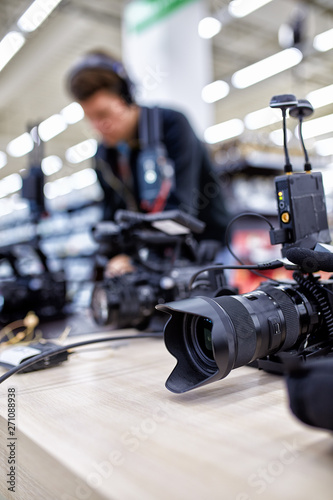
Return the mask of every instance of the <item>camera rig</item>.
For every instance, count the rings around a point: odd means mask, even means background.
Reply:
[[[22,318],[30,311],[34,311],[36,315],[43,319],[53,318],[64,313],[64,309],[67,303],[66,293],[67,289],[66,279],[62,271],[53,272],[49,268],[45,254],[41,249],[38,244],[32,243],[24,243],[0,248],[0,262],[8,269],[7,276],[0,278],[0,322],[3,324]],[[24,263],[25,259],[29,261],[25,267]]]
[[[302,120],[313,112],[311,104],[305,100],[297,100],[294,95],[281,95],[272,97],[270,106],[282,109],[285,158],[285,175],[276,178],[275,183],[280,228],[270,230],[271,244],[282,244],[282,263],[288,270],[294,270],[292,282],[267,281],[251,292],[240,295],[231,295],[220,290],[213,297],[201,296],[157,306],[158,310],[168,313],[170,317],[165,327],[164,334],[166,347],[177,360],[177,364],[166,382],[166,387],[173,392],[181,393],[225,377],[234,368],[249,365],[277,373],[283,373],[286,365],[296,359],[303,361],[310,358],[333,355],[333,279],[324,280],[312,273],[319,271],[333,272],[333,255],[321,172],[312,172],[302,135]],[[293,173],[288,153],[286,134],[286,112],[289,107],[289,115],[299,120],[299,133],[305,156],[304,173]],[[258,265],[251,268],[265,269],[265,265]],[[241,265],[244,269],[252,267]]]
[[[149,328],[162,329],[165,316],[155,310],[155,305],[185,298],[197,294],[200,288],[201,293],[213,294],[216,288],[227,287],[223,274],[218,271],[210,271],[197,283],[198,287],[190,292],[188,284],[192,275],[200,269],[205,262],[198,261],[198,243],[193,234],[202,232],[205,226],[203,222],[188,214],[179,210],[171,210],[163,212],[146,214],[122,210],[118,210],[115,216],[115,222],[100,222],[93,230],[94,239],[100,243],[100,252],[109,258],[124,253],[131,256],[135,271],[114,277],[104,277],[95,283],[91,300],[92,317],[98,325],[110,325],[117,328],[136,327],[140,329]]]

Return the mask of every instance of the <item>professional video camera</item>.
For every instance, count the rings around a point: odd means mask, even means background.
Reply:
[[[34,311],[37,316],[44,319],[51,318],[63,313],[64,308],[66,304],[66,281],[62,271],[56,272],[50,271],[47,262],[46,256],[38,246],[26,244],[18,244],[8,247],[3,247],[0,251],[0,262],[6,270],[4,277],[0,278],[0,323],[6,324],[12,321],[23,318],[29,311]]]
[[[192,233],[201,233],[205,226],[203,222],[179,210],[172,210],[159,213],[143,214],[119,209],[115,216],[115,222],[100,222],[93,230],[94,239],[101,244],[101,250],[108,258],[121,253],[131,255],[134,268],[133,272],[110,278],[105,278],[96,282],[92,293],[91,308],[94,321],[100,325],[111,325],[116,328],[135,327],[142,329],[150,325],[153,318],[160,318],[154,324],[163,329],[165,316],[156,311],[155,305],[169,301],[190,297],[188,285],[191,276],[201,268],[203,263],[198,258],[200,245],[195,239]],[[204,277],[198,284],[202,293],[213,294],[214,289],[227,286],[220,272],[207,272]],[[191,294],[199,293],[197,288]]]
[[[237,267],[264,270],[283,266],[287,269],[294,270],[292,282],[267,281],[251,292],[240,295],[232,295],[222,290],[214,297],[199,296],[167,304],[157,306],[158,310],[168,313],[170,317],[165,327],[165,343],[168,350],[177,360],[177,364],[166,382],[166,387],[173,392],[181,393],[225,377],[232,369],[248,364],[276,373],[283,373],[285,363],[292,359],[307,359],[320,356],[327,356],[333,353],[333,279],[325,280],[312,273],[319,271],[333,272],[333,256],[327,216],[323,185],[321,173],[312,172],[302,136],[302,120],[313,112],[311,104],[305,100],[297,101],[294,95],[273,96],[270,105],[274,108],[282,108],[286,173],[275,180],[280,228],[270,230],[271,244],[282,244],[282,260],[260,265]],[[286,136],[286,111],[289,107],[289,115],[298,119],[300,136],[305,156],[305,172],[293,174],[288,154]]]

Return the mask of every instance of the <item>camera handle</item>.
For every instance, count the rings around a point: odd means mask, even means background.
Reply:
[[[286,251],[286,256],[288,260],[295,264],[299,266],[302,271],[306,273],[311,273],[320,271],[329,272],[333,272],[333,246],[325,244],[318,243],[313,250],[307,248],[297,247],[291,248]]]

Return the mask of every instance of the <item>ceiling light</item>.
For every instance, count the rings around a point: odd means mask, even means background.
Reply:
[[[72,163],[79,163],[94,156],[97,150],[97,141],[94,139],[89,139],[82,142],[68,149],[65,154],[66,160]]]
[[[209,39],[213,37],[219,33],[222,27],[222,26],[221,22],[217,19],[213,17],[206,17],[199,22],[198,27],[198,32],[200,37],[205,39]]]
[[[333,113],[319,118],[313,119],[303,123],[303,127],[302,130],[303,134],[303,138],[306,139],[333,132]]]
[[[219,142],[241,135],[244,130],[244,126],[242,120],[238,119],[231,119],[231,120],[217,124],[213,126],[207,128],[204,133],[204,138],[207,143],[212,144]]]
[[[47,176],[51,175],[57,172],[62,168],[63,164],[61,158],[55,155],[51,155],[49,156],[44,158],[41,163],[41,167],[44,174]]]
[[[306,96],[306,99],[309,100],[312,105],[315,109],[332,103],[333,101],[333,84],[327,86],[311,92]]]
[[[205,102],[210,103],[216,102],[216,101],[221,99],[227,96],[229,92],[230,88],[228,84],[224,81],[220,80],[218,80],[205,86],[202,91],[202,98]]]
[[[244,121],[245,126],[250,130],[255,130],[267,126],[274,124],[281,120],[281,112],[279,108],[279,110],[270,108],[271,107],[267,107],[250,113],[245,116]]]
[[[20,32],[11,31],[4,36],[0,43],[0,72],[18,51],[22,47],[25,42],[24,36]]]
[[[8,154],[14,157],[20,157],[30,152],[34,147],[34,143],[31,135],[27,132],[14,139],[8,143],[6,150]]]
[[[82,170],[71,175],[70,178],[71,184],[73,188],[74,189],[82,189],[91,185],[94,184],[97,180],[96,172],[92,168],[88,168],[83,170]]]
[[[14,210],[10,201],[10,199],[1,199],[0,202],[0,211],[1,217],[3,217],[7,215],[12,214]]]
[[[229,3],[228,10],[229,14],[235,17],[239,18],[244,17],[261,7],[273,0],[233,0]]]
[[[64,177],[51,182],[47,182],[44,186],[44,193],[45,197],[49,199],[53,199],[59,196],[65,195],[70,193],[72,191],[72,187],[69,181],[69,176]]]
[[[333,142],[332,138],[327,138],[329,139],[319,140],[321,141],[316,141],[314,145],[317,154],[321,156],[326,156],[333,155]]]
[[[19,19],[17,23],[18,27],[23,31],[27,32],[31,32],[37,29],[45,20],[51,13],[60,2],[62,0],[35,0]]]
[[[97,180],[97,176],[95,170],[87,168],[73,174],[69,176],[64,177],[51,182],[46,183],[44,187],[44,191],[45,197],[49,199],[53,199],[59,196],[65,195],[71,193],[74,189],[79,190],[94,184]]]
[[[0,198],[2,198],[19,190],[22,188],[22,180],[21,176],[17,173],[14,173],[0,180]]]
[[[233,74],[232,79],[232,84],[237,88],[243,89],[292,67],[298,64],[303,58],[302,52],[296,48],[290,48],[282,51],[238,71]]]
[[[83,109],[79,103],[75,102],[74,102],[63,108],[60,112],[61,116],[63,117],[67,124],[72,124],[76,123],[82,119],[83,119],[84,115],[84,113]]]
[[[333,28],[314,37],[313,43],[313,47],[317,50],[323,52],[327,51],[333,48]]]
[[[51,139],[62,132],[68,127],[63,117],[59,114],[55,114],[45,120],[39,124],[38,129],[38,133],[41,140],[45,142]]]
[[[282,130],[281,129],[277,129],[277,130],[271,132],[269,135],[270,140],[276,145],[279,146],[283,146],[284,144],[284,135]],[[291,140],[292,136],[292,132],[288,129],[286,129],[286,135],[287,143]]]
[[[0,152],[0,169],[4,167],[7,163],[7,157],[6,153],[5,153],[1,151]]]

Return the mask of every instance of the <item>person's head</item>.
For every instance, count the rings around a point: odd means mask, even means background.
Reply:
[[[106,143],[111,146],[123,141],[133,138],[137,120],[137,108],[134,103],[131,91],[131,83],[122,64],[111,56],[101,51],[95,51],[87,54],[71,68],[67,78],[67,85],[69,92],[75,100],[81,104],[86,116],[90,121],[95,129],[99,131]]]

